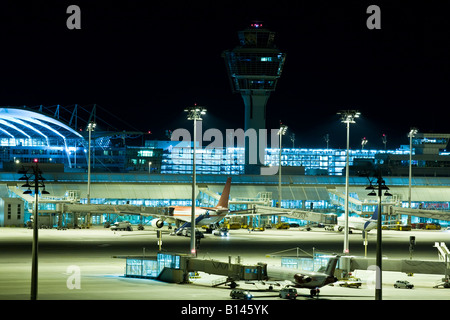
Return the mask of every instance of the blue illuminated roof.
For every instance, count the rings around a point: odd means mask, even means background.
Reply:
[[[77,132],[65,124],[58,120],[35,111],[16,108],[7,107],[5,108],[0,108],[0,139],[11,139],[28,141],[37,140],[45,142],[46,145],[54,144],[58,144],[67,140],[78,139],[83,139],[82,135]]]

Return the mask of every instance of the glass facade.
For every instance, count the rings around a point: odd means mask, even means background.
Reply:
[[[331,257],[328,255],[316,253],[313,258],[307,257],[282,257],[281,262],[281,266],[283,267],[297,269],[305,271],[313,272],[317,272],[322,269],[327,267],[329,261]],[[336,267],[339,268],[339,259]]]
[[[346,150],[338,149],[317,149],[295,148],[282,148],[281,161],[283,167],[304,167],[306,175],[342,175],[346,164]],[[216,174],[237,175],[244,174],[244,169],[245,155],[244,148],[206,148],[197,150],[196,161],[196,170],[198,174]],[[192,174],[192,155],[193,149],[189,148],[180,148],[174,147],[164,151],[162,157],[161,174]],[[350,150],[349,162],[352,166],[355,159],[366,159],[375,160],[375,156],[379,154],[409,154],[409,150],[362,150]],[[265,166],[278,166],[279,162],[279,149],[267,148],[265,154]]]
[[[126,258],[126,277],[152,278],[157,278],[164,268],[180,269],[180,255],[166,254],[159,253],[156,260],[141,258]]]

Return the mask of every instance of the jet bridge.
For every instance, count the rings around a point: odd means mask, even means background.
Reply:
[[[232,264],[230,256],[228,262],[223,262],[215,260],[195,258],[187,254],[165,253],[158,253],[157,256],[120,256],[114,257],[126,259],[125,277],[131,277],[153,279],[175,283],[185,283],[189,281],[189,273],[199,271],[211,274],[227,276],[226,282],[232,282],[240,280],[267,280],[267,265],[262,263],[255,265],[243,265],[239,263]]]
[[[450,257],[450,252],[444,242],[435,242],[435,246],[438,251],[439,261],[404,259],[382,259],[382,271],[395,271],[405,273],[438,274],[442,274],[445,276],[442,280],[446,287],[450,287],[449,283]],[[376,260],[372,258],[364,258],[352,257],[350,260],[350,267],[351,271],[356,269],[361,270],[366,270],[370,269],[369,267],[376,265]]]
[[[389,209],[391,215],[404,215],[420,217],[433,219],[450,221],[450,212],[446,211],[433,210],[427,209],[422,209],[404,208],[395,206],[391,206]]]
[[[382,271],[393,271],[405,273],[438,274],[444,275],[447,271],[446,272],[447,267],[446,263],[441,261],[436,261],[404,259],[382,259]],[[351,258],[350,267],[351,271],[354,271],[355,269],[362,270],[369,270],[371,266],[376,266],[376,260],[373,258],[355,258]]]
[[[243,265],[239,263],[235,264],[231,263],[231,257],[229,257],[229,262],[223,262],[215,260],[207,260],[203,259],[193,258],[188,259],[187,268],[190,271],[201,271],[209,274],[213,274],[227,276],[227,280],[223,282],[224,283],[238,281],[238,280],[255,281],[267,280],[267,265],[263,263],[259,263],[256,265]],[[219,285],[223,283],[220,283],[218,283],[214,285]]]
[[[304,220],[312,222],[327,224],[337,224],[337,215],[328,213],[323,213],[292,208],[282,208],[262,206],[258,205],[254,205],[252,209],[256,216],[257,214],[266,215],[282,215],[290,218]]]

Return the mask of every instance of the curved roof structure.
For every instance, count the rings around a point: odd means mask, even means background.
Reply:
[[[83,136],[65,124],[56,119],[45,115],[41,113],[29,110],[10,107],[0,108],[0,139],[15,139],[10,144],[15,144],[18,142],[28,145],[58,145],[65,144],[66,140],[83,139]]]

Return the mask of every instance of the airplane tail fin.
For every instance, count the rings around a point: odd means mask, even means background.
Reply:
[[[227,180],[224,188],[218,203],[216,206],[216,208],[228,208],[228,204],[230,191],[231,185],[231,178],[230,176]]]
[[[326,268],[325,273],[326,274],[330,276],[334,276],[334,272],[338,261],[340,257],[341,256],[337,256],[330,258],[330,259]]]
[[[371,218],[371,220],[377,220],[378,218],[378,204],[375,208],[374,212]]]

